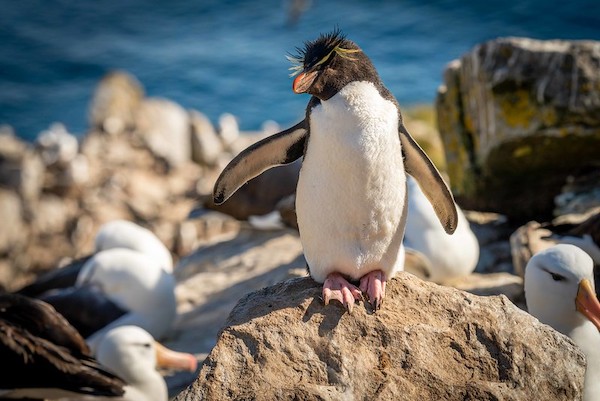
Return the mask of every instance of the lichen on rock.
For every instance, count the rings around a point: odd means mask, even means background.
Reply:
[[[600,42],[588,41],[542,41],[524,38],[499,38],[479,45],[460,59],[450,63],[444,75],[444,83],[438,91],[437,106],[440,133],[444,142],[452,190],[461,204],[468,208],[494,211],[506,214],[518,220],[545,219],[551,216],[554,198],[564,184],[567,176],[599,162],[600,156],[592,150],[600,148]]]

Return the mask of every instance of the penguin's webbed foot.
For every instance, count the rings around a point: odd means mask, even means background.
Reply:
[[[352,312],[355,301],[362,299],[362,294],[359,288],[348,282],[340,273],[330,273],[327,277],[324,283],[322,293],[325,306],[333,299],[337,300],[342,303],[349,313]]]
[[[372,306],[374,311],[376,311],[380,309],[383,299],[385,296],[386,279],[384,271],[379,270],[374,270],[363,276],[360,281],[359,288],[363,293],[366,293],[368,299]]]

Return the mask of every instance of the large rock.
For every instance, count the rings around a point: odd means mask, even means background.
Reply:
[[[98,84],[96,88],[90,105],[89,114],[89,121],[92,128],[101,130],[111,135],[115,135],[127,130],[131,130],[135,125],[135,115],[140,104],[144,96],[144,90],[140,82],[132,75],[124,71],[113,71],[104,76]]]
[[[215,166],[223,151],[223,144],[214,127],[208,117],[199,111],[193,110],[189,110],[191,130],[191,144],[192,160],[201,165]]]
[[[588,41],[543,41],[521,38],[502,38],[478,45],[472,51],[450,64],[444,74],[444,85],[440,87],[437,100],[439,127],[446,149],[446,156],[452,189],[460,204],[469,209],[490,210],[503,213],[517,220],[534,219],[546,219],[551,216],[554,196],[559,192],[568,175],[598,164],[600,157],[597,150],[600,146],[600,42]]]
[[[374,400],[576,400],[581,399],[585,362],[583,354],[570,340],[514,306],[504,297],[481,297],[422,281],[404,272],[389,283],[386,301],[381,311],[373,315],[367,308],[355,307],[352,316],[335,304],[324,307],[320,298],[321,286],[309,278],[294,279],[253,293],[242,299],[232,312],[217,344],[204,363],[198,379],[177,397],[176,401],[199,400]]]
[[[164,159],[170,167],[178,167],[191,159],[191,142],[190,121],[189,116],[186,110],[178,104],[167,99],[159,98],[147,98],[142,101],[138,108],[135,121],[136,127],[135,131],[138,136],[142,138],[147,147],[157,156]]]

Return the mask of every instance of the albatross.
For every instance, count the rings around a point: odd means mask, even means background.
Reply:
[[[139,327],[126,325],[112,329],[103,336],[98,343],[96,358],[106,368],[120,377],[126,382],[124,395],[117,398],[91,397],[79,397],[63,399],[59,401],[99,401],[103,400],[126,401],[168,401],[168,391],[166,383],[162,375],[157,369],[165,369],[194,372],[197,367],[197,359],[189,353],[173,351],[160,344],[146,331]]]
[[[127,325],[133,325],[138,326],[149,332],[154,338],[159,339],[164,336],[171,327],[177,313],[177,301],[175,297],[175,277],[165,271],[160,261],[142,253],[130,249],[116,248],[100,252],[86,263],[77,278],[76,287],[80,289],[86,288],[90,291],[99,291],[109,300],[126,312],[85,339],[94,352],[97,341],[107,332],[116,327]],[[82,314],[82,306],[70,307],[67,319],[74,314]],[[66,306],[70,303],[77,306],[77,298],[64,300],[61,304]],[[102,313],[102,311],[88,311],[95,313]]]
[[[478,262],[480,249],[478,241],[470,226],[469,222],[458,205],[456,207],[458,222],[456,230],[452,235],[448,234],[439,223],[435,210],[413,177],[407,174],[407,184],[408,210],[406,222],[406,229],[403,241],[407,254],[415,250],[425,259],[423,265],[425,269],[424,275],[427,280],[439,283],[449,279],[465,276],[473,272]]]
[[[86,339],[93,351],[99,337],[112,328],[123,325],[137,325],[145,329],[156,339],[161,338],[170,327],[176,315],[175,280],[172,274],[173,262],[169,251],[152,232],[131,222],[123,220],[115,220],[102,226],[96,236],[96,253],[74,264],[43,276],[38,280],[18,291],[19,294],[34,296],[54,306]]]
[[[50,294],[45,298],[76,327],[83,321],[89,322],[90,318],[106,323],[103,327],[98,326],[90,333],[86,333],[86,340],[94,352],[98,340],[107,332],[116,327],[126,325],[136,325],[148,331],[154,338],[159,339],[169,330],[176,315],[177,302],[175,296],[176,281],[172,274],[165,271],[159,261],[145,254],[127,248],[115,248],[99,252],[83,266],[73,289]],[[104,308],[109,303],[122,312],[109,316],[115,310]],[[94,302],[89,301],[93,298]]]
[[[170,252],[155,234],[147,229],[127,220],[113,220],[102,225],[95,236],[94,252],[81,258],[75,260],[65,266],[51,271],[38,277],[35,281],[21,288],[17,293],[32,297],[38,297],[48,291],[74,286],[80,272],[86,262],[100,252],[110,249],[121,248],[131,249],[150,256],[160,264],[165,271],[172,273],[173,269],[173,260]]]
[[[526,264],[524,284],[526,302],[529,313],[542,322],[549,325],[561,333],[568,336],[579,346],[586,356],[587,363],[584,392],[584,401],[596,401],[600,399],[600,304],[595,294],[593,275],[593,262],[591,257],[580,248],[569,244],[558,244],[536,254]]]

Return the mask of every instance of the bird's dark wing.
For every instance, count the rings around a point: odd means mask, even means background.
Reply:
[[[4,321],[23,329],[37,337],[43,338],[58,346],[64,347],[72,354],[90,356],[90,351],[84,339],[76,329],[59,313],[50,305],[40,300],[23,296],[18,294],[2,294],[0,297],[0,321]]]
[[[124,383],[121,379],[106,371],[91,357],[83,339],[75,329],[58,313],[49,305],[41,301],[14,294],[2,294],[0,298],[0,362],[0,388],[5,390],[50,388],[66,390],[84,394],[111,396],[122,395]]]
[[[429,158],[408,132],[402,123],[400,118],[399,129],[400,139],[404,157],[404,163],[406,172],[415,178],[421,189],[432,205],[435,211],[437,216],[446,232],[450,234],[454,232],[458,223],[458,218],[456,206],[452,194],[447,185],[434,165]]]
[[[269,168],[290,163],[302,157],[304,152],[305,144],[308,133],[308,125],[305,119],[288,129],[268,137],[250,146],[233,159],[225,168],[217,180],[214,188],[213,195],[215,204],[222,204],[238,189],[249,180],[257,176]]]
[[[59,313],[65,317],[68,321],[85,339],[128,312],[110,300],[98,287],[91,285],[84,285],[77,287],[72,287],[50,292],[41,296],[40,299],[53,306]]]
[[[92,256],[90,255],[75,260],[66,266],[53,270],[41,275],[33,282],[25,286],[15,293],[31,297],[38,297],[45,292],[48,291],[61,288],[65,288],[74,286],[78,275],[85,262]]]
[[[71,354],[68,349],[57,345],[43,338],[35,336],[26,330],[0,319],[0,358],[2,362],[0,366],[0,388],[7,390],[56,388],[83,394],[110,396],[118,396],[124,393],[123,387],[125,383],[115,375],[106,371],[99,363],[90,357]]]

